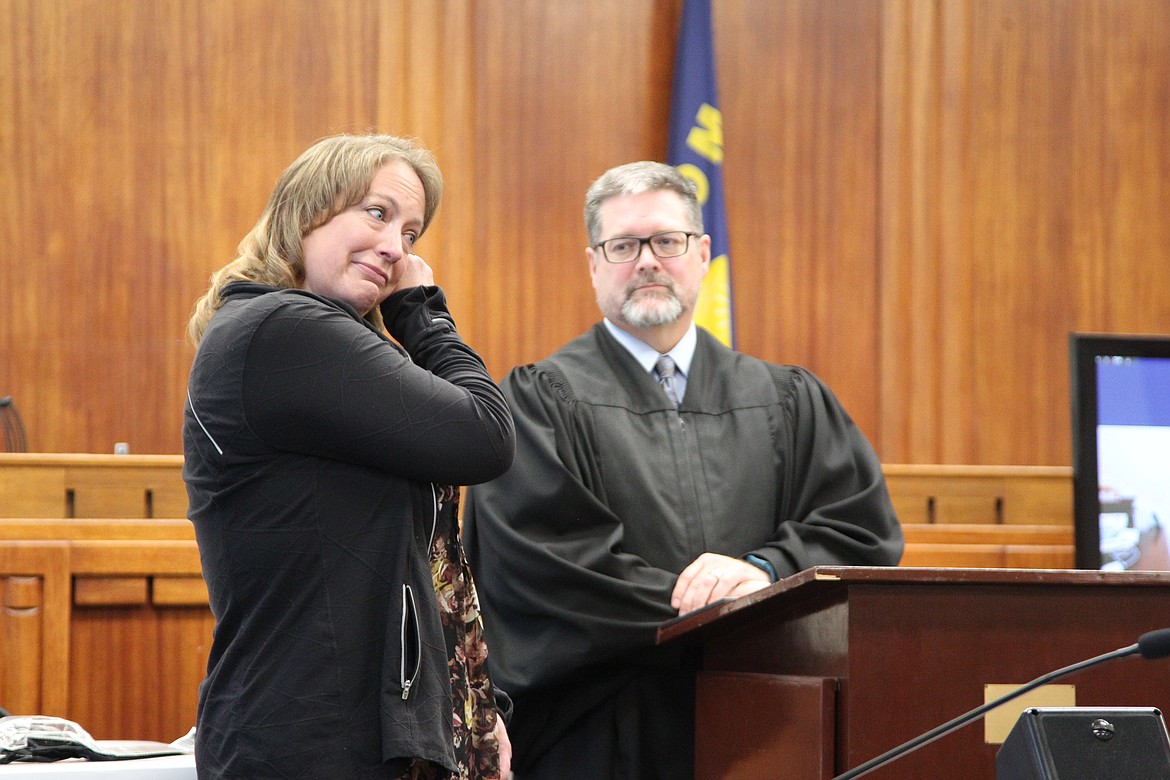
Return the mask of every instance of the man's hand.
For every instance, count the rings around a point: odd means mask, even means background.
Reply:
[[[771,582],[767,573],[743,560],[713,553],[704,553],[683,570],[679,576],[671,597],[671,606],[683,614],[726,597],[738,597],[767,587]]]

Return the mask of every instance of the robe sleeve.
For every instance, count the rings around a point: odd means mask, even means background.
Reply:
[[[515,694],[555,681],[570,671],[628,655],[632,648],[652,648],[657,627],[676,613],[668,604],[677,575],[651,566],[639,557],[623,551],[623,524],[588,487],[596,482],[595,461],[586,438],[578,428],[571,401],[558,391],[554,377],[538,365],[516,368],[502,385],[517,423],[517,458],[509,472],[494,481],[470,489],[464,516],[464,541],[480,593],[494,676],[504,688]]]
[[[829,388],[810,372],[800,368],[771,366],[781,399],[782,422],[776,437],[780,467],[779,484],[786,486],[779,497],[779,515],[772,540],[749,554],[763,558],[772,564],[780,578],[817,565],[896,565],[903,551],[903,534],[890,500],[877,454]]]

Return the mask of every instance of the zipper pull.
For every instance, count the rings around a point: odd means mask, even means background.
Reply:
[[[410,679],[405,682],[403,687],[402,698],[404,701],[407,700],[413,683],[413,679]]]

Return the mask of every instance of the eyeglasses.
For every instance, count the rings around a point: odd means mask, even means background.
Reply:
[[[689,239],[700,234],[684,231],[664,231],[645,237],[623,236],[608,239],[594,246],[601,248],[605,258],[609,263],[618,264],[633,262],[640,256],[643,245],[649,245],[653,254],[660,259],[668,259],[684,255],[689,247]]]

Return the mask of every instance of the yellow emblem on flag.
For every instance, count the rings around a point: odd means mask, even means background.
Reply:
[[[696,324],[708,330],[721,342],[728,347],[732,347],[732,319],[729,262],[728,254],[724,254],[711,260],[708,272],[703,281],[696,307],[695,319]]]

